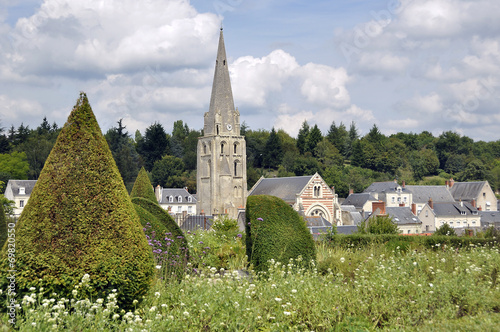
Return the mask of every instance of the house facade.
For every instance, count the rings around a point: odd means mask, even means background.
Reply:
[[[433,232],[435,231],[446,223],[451,227],[457,229],[464,229],[477,228],[481,226],[479,211],[471,204],[467,202],[444,202],[434,203],[431,199],[424,207],[418,216],[422,222],[423,232]]]
[[[411,208],[415,210],[415,214],[418,215],[422,210],[424,206],[428,203],[429,199],[436,203],[447,202],[451,202],[455,200],[452,195],[446,186],[439,186],[411,185],[407,185],[406,187],[408,191],[412,193],[412,200],[411,204],[415,204]]]
[[[372,208],[373,212],[369,218],[373,218],[377,216],[386,216],[390,217],[397,226],[400,234],[422,234],[422,221],[413,212],[409,207],[403,206],[391,207],[387,207],[385,202],[380,201],[378,202],[374,202]]]
[[[311,176],[285,177],[279,178],[260,178],[250,191],[248,195],[268,195],[275,196],[282,199],[287,203],[295,210],[302,213],[305,216],[316,216],[321,217],[333,224],[340,224],[341,216],[340,206],[338,202],[338,198],[333,189],[328,186],[318,173]]]
[[[188,192],[186,188],[163,188],[158,185],[155,189],[155,195],[158,202],[162,208],[166,210],[171,214],[175,216],[180,215],[184,216],[195,215],[197,214],[197,208],[196,210],[197,202],[196,197]]]
[[[491,187],[487,181],[467,182],[454,182],[452,179],[446,183],[455,201],[464,201],[474,205],[481,211],[498,211],[497,199]]]
[[[19,217],[21,214],[28,201],[32,191],[37,181],[35,180],[9,180],[6,187],[4,195],[8,199],[14,202],[14,210],[13,208],[14,217]]]
[[[394,207],[405,206],[409,207],[412,202],[412,194],[406,187],[404,181],[401,186],[395,181],[388,181],[386,182],[375,182],[371,184],[368,188],[364,190],[364,193],[369,193],[377,199],[386,203],[386,207]]]

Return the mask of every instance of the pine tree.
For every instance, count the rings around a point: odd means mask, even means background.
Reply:
[[[302,154],[306,151],[307,147],[307,139],[309,135],[310,128],[308,123],[306,122],[308,121],[304,121],[300,130],[299,131],[297,138],[297,147],[300,153]]]
[[[279,137],[273,127],[271,131],[270,135],[266,143],[264,152],[263,161],[265,167],[277,168],[280,165],[283,158],[283,148]]]
[[[313,156],[317,156],[315,152],[315,150],[319,142],[323,141],[323,137],[321,132],[317,125],[314,125],[314,126],[309,133],[307,140],[307,145],[306,143],[307,148],[306,151],[311,152]]]

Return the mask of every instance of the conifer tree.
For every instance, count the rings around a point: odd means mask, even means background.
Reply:
[[[154,191],[147,173],[144,167],[142,167],[138,174],[130,195],[131,198],[137,197],[141,197],[149,200],[158,204],[159,204],[156,198]]]
[[[133,300],[141,301],[151,285],[154,271],[152,252],[142,231],[139,219],[121,178],[108,146],[104,138],[85,94],[81,93],[48,158],[27,204],[16,225],[16,280],[17,292],[20,299],[34,287],[43,287],[46,294],[54,293],[68,298],[85,275],[89,275],[89,295],[93,298],[104,298],[116,288],[119,307],[131,309]],[[7,252],[3,250],[0,263],[0,275],[6,275],[6,271],[13,269],[8,265]],[[1,278],[0,285],[4,290],[6,278]]]

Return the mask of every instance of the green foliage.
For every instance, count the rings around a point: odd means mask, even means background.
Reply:
[[[444,223],[441,227],[436,230],[433,235],[438,236],[456,236],[456,232],[455,231],[448,223]]]
[[[131,192],[130,195],[131,198],[140,197],[147,199],[158,204],[159,204],[157,200],[147,172],[143,166],[138,174]]]
[[[398,234],[399,232],[397,225],[394,222],[391,217],[387,216],[373,216],[375,217],[370,217],[367,221],[363,221],[358,227],[358,233],[365,234]]]
[[[48,158],[27,204],[16,225],[16,286],[19,299],[32,292],[29,287],[43,288],[46,294],[56,293],[67,298],[85,275],[89,275],[89,296],[104,298],[116,288],[119,306],[130,309],[133,300],[141,300],[150,287],[153,276],[153,259],[151,251],[141,229],[139,220],[119,174],[110,151],[94,116],[86,95],[82,92]],[[12,269],[7,258],[7,252],[3,250],[0,265],[0,275],[6,275],[6,271]],[[5,297],[6,278],[2,278],[0,285]]]
[[[309,124],[305,121],[304,121],[301,128],[298,133],[296,144],[299,151],[301,154],[306,153],[308,144],[307,145],[307,140],[309,136],[310,130]]]
[[[135,197],[131,199],[133,203],[141,207],[154,216],[164,227],[167,232],[171,234],[172,238],[177,239],[175,245],[170,247],[171,252],[180,251],[180,248],[188,248],[187,240],[186,240],[183,232],[171,216],[164,209],[160,207],[158,203],[149,200],[141,197]],[[161,232],[156,235],[164,235],[163,231],[159,231]]]
[[[263,166],[266,167],[276,168],[280,165],[283,158],[283,148],[281,143],[280,136],[276,132],[273,127],[270,134],[268,139],[266,142],[263,159]]]
[[[0,172],[5,173],[9,173],[12,179],[24,180],[28,179],[29,165],[27,159],[26,153],[24,152],[13,151],[12,153],[8,154],[0,154]]]
[[[0,250],[2,249],[5,242],[7,238],[7,224],[5,216],[5,211],[4,213],[3,205],[0,204]]]
[[[221,217],[223,218],[219,218],[213,222],[212,227],[212,228],[218,236],[234,237],[241,232],[240,232],[237,220],[226,217]]]
[[[156,122],[150,126],[146,129],[144,137],[140,136],[140,138],[137,142],[137,151],[142,157],[144,161],[146,170],[150,171],[153,169],[154,163],[162,158],[165,154],[169,152],[170,144],[169,140],[163,126],[159,123]]]
[[[500,231],[499,229],[494,227],[495,226],[489,226],[484,233],[485,238],[500,238]]]
[[[180,187],[178,185],[184,183],[180,180],[184,169],[184,164],[181,158],[168,155],[165,155],[162,159],[155,162],[151,173],[153,185],[159,185],[163,187],[172,188]]]
[[[287,263],[290,258],[296,259],[300,256],[304,264],[308,265],[311,261],[316,259],[316,255],[314,241],[303,220],[295,211],[282,200],[274,196],[260,195],[248,197],[246,207],[246,249],[250,264],[253,264],[254,269],[258,271],[263,271],[267,269],[270,260],[273,259],[278,262]]]

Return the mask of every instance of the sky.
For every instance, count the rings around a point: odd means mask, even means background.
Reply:
[[[353,121],[362,136],[375,125],[386,135],[402,132],[430,132],[436,136],[450,130],[477,140],[495,141],[500,139],[500,0],[227,0],[0,0],[0,126],[6,129],[23,124],[35,129],[45,118],[51,123],[64,124],[81,91],[86,93],[103,132],[114,126],[120,118],[130,134],[142,131],[157,121],[170,133],[176,120],[183,120],[192,130],[203,128],[203,114],[208,111],[220,27],[223,29],[235,104],[241,115],[240,120],[253,130],[283,129],[295,138],[303,122],[318,126],[325,136],[332,123],[350,125]]]

